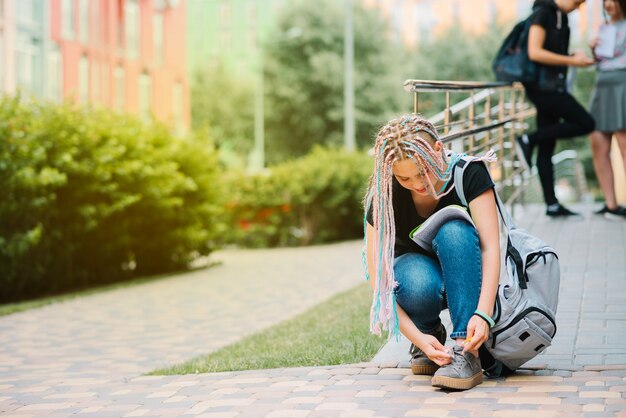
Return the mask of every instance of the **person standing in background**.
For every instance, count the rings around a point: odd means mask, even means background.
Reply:
[[[545,202],[547,206],[546,215],[553,217],[565,217],[578,214],[566,208],[558,202],[554,189],[554,176],[552,158],[557,140],[589,134],[594,128],[594,120],[581,104],[570,94],[566,91],[567,66],[584,67],[592,65],[595,61],[582,52],[568,53],[570,34],[567,14],[577,9],[585,0],[536,0],[533,6],[533,12],[528,41],[528,57],[538,66],[538,77],[535,83],[524,83],[527,97],[535,105],[537,112],[537,130],[529,135],[525,134],[518,138],[516,144],[520,159],[529,169],[532,164],[532,155],[534,147],[538,147],[537,166]]]
[[[626,0],[604,0],[604,10],[607,23],[599,28],[599,34],[591,43],[591,47],[597,62],[597,75],[590,103],[590,112],[596,122],[596,128],[590,135],[593,158],[593,163],[597,178],[605,200],[604,206],[596,213],[604,215],[607,219],[626,219],[626,208],[618,205],[616,198],[613,169],[610,156],[611,141],[614,134],[622,156],[624,167],[626,167],[626,20],[625,16],[626,6]]]

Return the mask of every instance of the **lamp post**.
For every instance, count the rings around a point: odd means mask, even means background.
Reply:
[[[254,148],[250,156],[249,163],[249,171],[261,171],[265,166],[265,134],[264,120],[265,122],[264,107],[264,52],[262,43],[258,40],[257,44],[258,64],[254,104]],[[302,29],[298,27],[293,27],[285,32],[285,38],[281,41],[275,43],[283,42],[287,40],[298,38],[302,35]]]
[[[345,17],[344,26],[344,144],[346,149],[351,152],[356,149],[355,132],[354,107],[354,85],[353,81],[354,63],[354,40],[352,0],[344,0]]]

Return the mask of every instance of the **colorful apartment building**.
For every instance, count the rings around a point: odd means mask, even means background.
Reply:
[[[482,33],[497,24],[506,25],[524,18],[530,14],[534,0],[361,0],[366,7],[380,10],[390,21],[391,25],[392,37],[398,41],[410,47],[418,47],[421,42],[427,42],[432,40],[443,33],[452,26],[458,25],[464,30],[471,33]],[[602,0],[588,0],[581,6],[579,11],[570,14],[570,25],[572,29],[572,44],[586,43],[591,37],[601,22]]]
[[[18,90],[22,93],[58,102],[68,99],[136,114],[146,119],[152,116],[172,127],[173,131],[179,133],[187,131],[190,125],[189,92],[186,53],[186,10],[184,1],[174,0],[0,0],[0,84],[4,93],[13,94]]]
[[[187,34],[188,46],[188,67],[191,74],[203,69],[213,61],[217,59],[229,67],[230,71],[239,76],[249,76],[259,70],[257,66],[260,43],[275,29],[277,19],[281,11],[291,0],[186,0],[188,16]]]

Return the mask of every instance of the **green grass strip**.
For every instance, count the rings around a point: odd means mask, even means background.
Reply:
[[[386,341],[386,338],[372,335],[369,331],[369,315],[372,293],[369,283],[365,283],[348,291],[344,292],[292,319],[283,322],[214,352],[166,369],[159,369],[150,373],[152,375],[165,375],[265,369],[290,367],[347,364],[371,360]]]

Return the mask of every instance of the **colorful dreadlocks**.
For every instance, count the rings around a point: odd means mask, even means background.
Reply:
[[[417,114],[410,114],[392,120],[379,130],[374,148],[375,166],[364,201],[365,212],[364,219],[364,229],[367,225],[367,215],[371,207],[373,218],[373,226],[377,233],[375,237],[373,260],[377,289],[373,296],[370,316],[371,320],[370,331],[380,336],[382,330],[389,330],[389,337],[394,336],[399,337],[399,327],[394,290],[396,286],[393,269],[395,236],[394,212],[392,203],[393,175],[393,164],[409,158],[420,168],[420,176],[428,191],[438,199],[453,190],[444,191],[452,176],[452,170],[462,155],[435,151],[432,145],[440,139],[433,124]],[[431,178],[431,173],[446,184],[436,192]],[[367,234],[365,233],[365,246],[363,255],[367,280],[370,279],[366,261]]]

